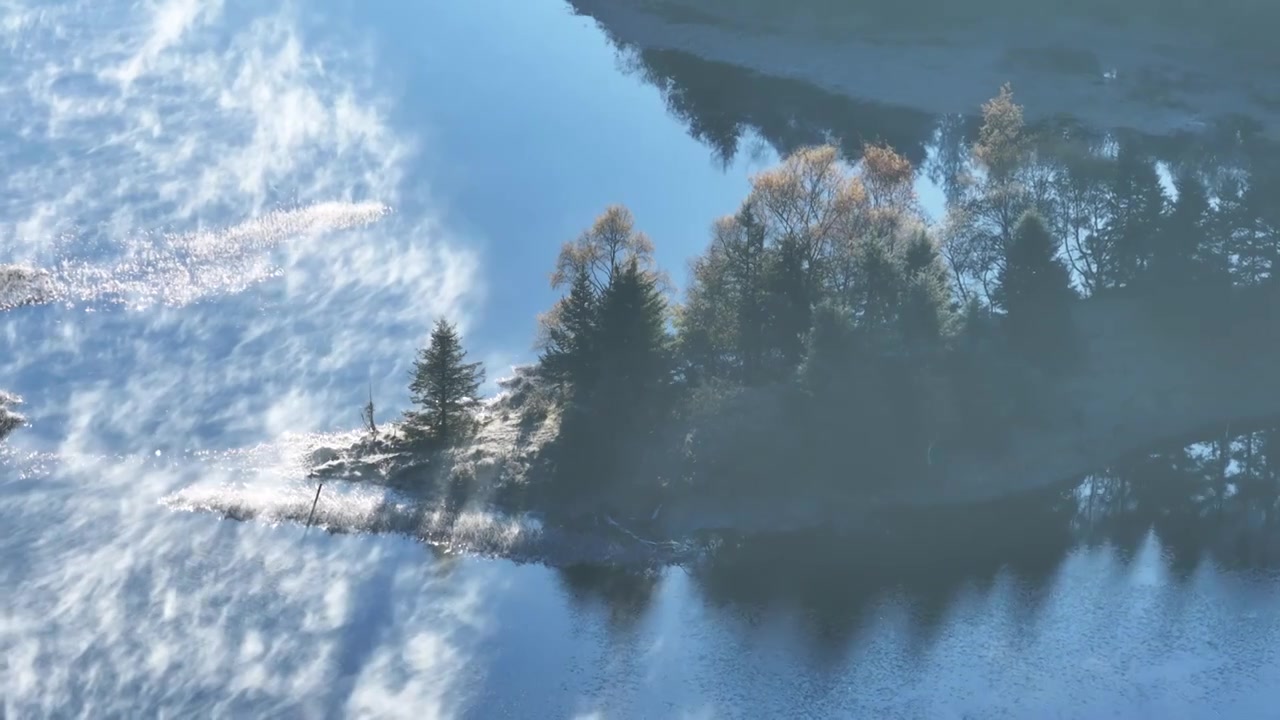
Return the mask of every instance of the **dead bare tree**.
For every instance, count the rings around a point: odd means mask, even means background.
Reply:
[[[377,440],[378,436],[378,430],[375,418],[375,405],[372,396],[372,389],[370,383],[368,401],[361,411],[362,424],[372,440]]]

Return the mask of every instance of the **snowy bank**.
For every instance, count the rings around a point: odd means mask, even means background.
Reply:
[[[52,276],[46,271],[32,267],[16,265],[0,265],[0,312],[28,305],[40,304],[52,301],[55,296]]]
[[[0,390],[0,440],[2,440],[25,422],[25,418],[16,412],[15,407],[21,403],[20,398]]]
[[[700,546],[690,543],[646,541],[607,521],[597,527],[571,528],[544,523],[536,513],[508,513],[478,504],[454,511],[435,499],[362,484],[340,481],[326,483],[317,500],[314,486],[298,483],[270,486],[228,484],[190,487],[165,498],[163,503],[172,510],[212,512],[233,520],[302,523],[310,522],[320,531],[332,533],[363,533],[396,534],[418,539],[447,553],[462,553],[557,566],[588,564],[619,566],[652,566],[687,562],[699,556]]]
[[[0,265],[0,312],[23,306],[48,302],[52,297],[51,278],[47,272],[31,267],[12,265]],[[0,441],[26,422],[25,418],[16,411],[16,406],[21,404],[21,399],[0,389]]]

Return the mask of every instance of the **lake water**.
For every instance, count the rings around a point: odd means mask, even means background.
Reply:
[[[1189,564],[1154,533],[1067,546],[1027,564],[997,550],[976,570],[903,558],[890,572],[784,553],[748,571],[692,567],[638,575],[439,554],[405,538],[339,535],[169,510],[159,500],[195,482],[244,481],[246,502],[302,483],[293,460],[311,444],[352,428],[370,386],[382,407],[402,407],[409,362],[438,314],[456,318],[493,376],[530,357],[535,315],[554,300],[546,278],[557,250],[610,202],[627,203],[678,280],[689,256],[703,247],[712,218],[736,209],[753,173],[785,150],[845,127],[849,144],[886,138],[921,162],[946,160],[933,140],[964,125],[841,99],[671,55],[644,57],[649,74],[622,67],[605,34],[557,0],[480,0],[462,3],[329,2],[303,9],[238,2],[31,2],[10,3],[0,27],[8,59],[0,69],[0,262],[23,261],[54,269],[66,302],[0,315],[0,387],[23,395],[31,422],[0,454],[0,716],[439,717],[1270,717],[1280,679],[1280,576],[1266,564],[1228,562],[1212,554]],[[943,191],[921,179],[922,203],[936,210]]]

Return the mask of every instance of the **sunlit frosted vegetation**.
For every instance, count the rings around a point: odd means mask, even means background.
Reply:
[[[17,397],[0,390],[0,440],[23,424],[24,418],[15,410],[20,401]]]

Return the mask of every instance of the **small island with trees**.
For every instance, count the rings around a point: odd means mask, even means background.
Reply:
[[[1249,364],[1224,373],[1210,351],[1198,350],[1211,335],[1225,353],[1263,360],[1280,356],[1274,311],[1280,296],[1280,218],[1264,181],[1210,188],[1192,172],[1176,176],[1171,195],[1154,164],[1119,149],[1105,158],[1057,152],[1070,138],[1031,131],[1007,86],[986,105],[970,168],[949,193],[946,218],[930,223],[916,201],[913,164],[887,146],[871,144],[851,163],[832,147],[806,147],[753,178],[751,191],[736,212],[713,222],[709,246],[692,264],[680,302],[654,258],[654,245],[624,206],[609,207],[556,257],[550,282],[564,294],[539,320],[538,361],[502,381],[497,398],[479,400],[484,368],[468,359],[456,327],[440,319],[415,364],[410,387],[414,405],[399,422],[377,426],[372,397],[365,409],[367,436],[350,448],[317,450],[311,471],[316,478],[380,483],[454,512],[473,504],[569,526],[612,524],[639,538],[671,539],[718,527],[765,531],[819,525],[918,498],[945,498],[1001,474],[1040,474],[1042,483],[1071,480],[1110,454],[1197,422],[1188,407],[1231,416],[1275,412],[1274,393],[1248,391]],[[1181,404],[1163,397],[1197,373],[1224,375]],[[1168,359],[1174,371],[1133,370]]]

